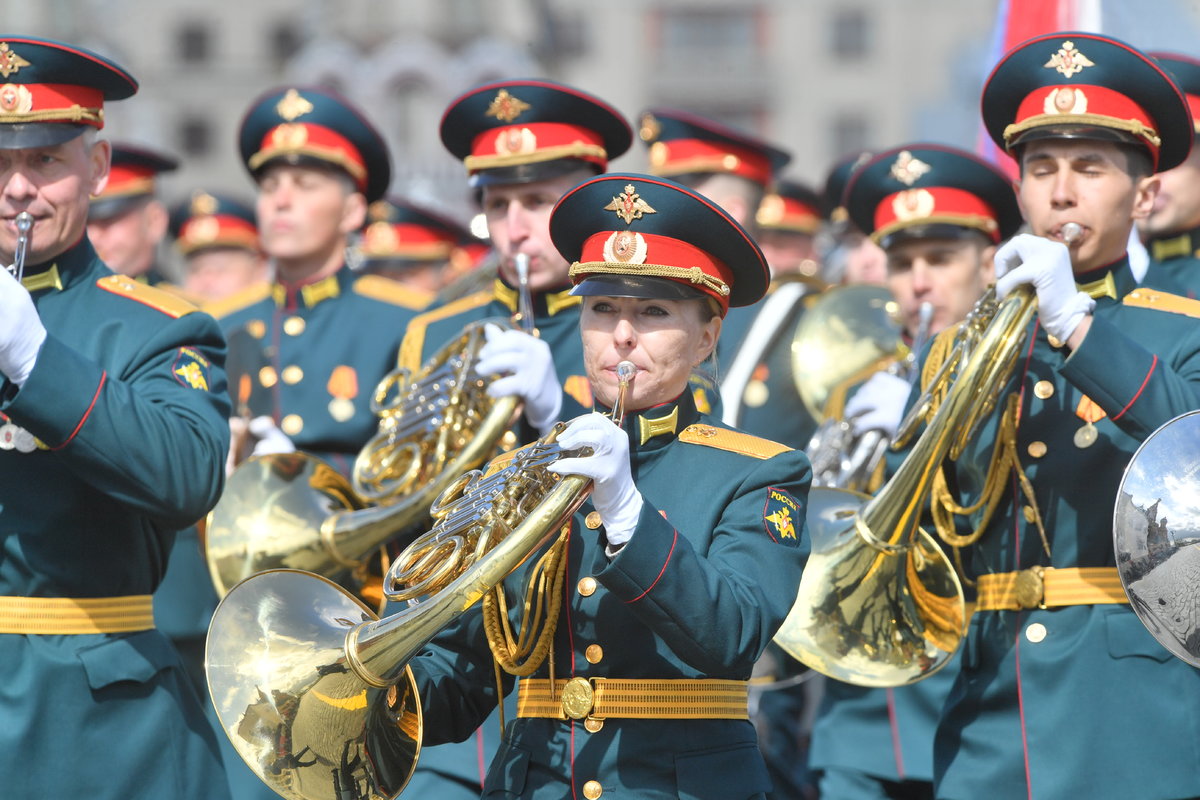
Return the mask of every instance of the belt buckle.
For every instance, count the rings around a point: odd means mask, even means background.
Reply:
[[[582,720],[589,717],[594,707],[595,697],[595,690],[590,680],[586,678],[577,676],[568,680],[563,688],[560,699],[562,711],[567,718],[575,720]]]
[[[1015,598],[1019,608],[1025,610],[1036,608],[1045,609],[1044,599],[1045,593],[1045,568],[1041,566],[1034,566],[1017,572],[1014,587]]]

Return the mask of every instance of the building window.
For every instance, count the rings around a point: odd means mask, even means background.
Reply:
[[[861,60],[867,57],[870,51],[870,18],[864,9],[841,9],[835,12],[832,23],[832,35],[830,39],[835,57],[842,60]]]
[[[189,64],[197,64],[207,62],[211,55],[211,31],[204,23],[192,21],[183,24],[178,31],[178,43],[177,50],[180,60]]]
[[[840,114],[834,117],[830,131],[831,139],[829,152],[831,157],[831,161],[837,160],[848,154],[865,151],[869,148],[868,134],[869,128],[867,119],[858,113],[850,112]]]
[[[698,9],[681,9],[664,10],[662,21],[662,48],[665,54],[686,54],[705,57],[716,55],[743,55],[754,51],[759,43],[759,19],[756,9],[724,9],[720,8]]]
[[[180,121],[178,132],[180,150],[187,156],[194,157],[204,157],[210,153],[212,146],[212,130],[208,119],[200,117],[188,117]]]
[[[270,54],[276,69],[281,69],[289,62],[291,58],[299,52],[303,45],[303,37],[300,31],[294,24],[285,22],[275,26],[270,35]]]

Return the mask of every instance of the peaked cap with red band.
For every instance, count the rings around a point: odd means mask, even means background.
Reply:
[[[258,253],[259,247],[255,210],[245,203],[222,194],[195,191],[189,200],[176,206],[171,210],[169,228],[178,250],[185,257],[204,250],[216,248],[236,248]]]
[[[820,197],[811,187],[789,180],[782,180],[777,182],[773,190],[765,195],[756,213],[756,222],[760,230],[771,230],[813,235],[820,229],[822,218],[820,207]]]
[[[1184,93],[1192,116],[1194,131],[1200,132],[1200,60],[1181,54],[1165,52],[1152,52],[1148,54],[1156,60],[1172,77]]]
[[[361,234],[359,250],[363,257],[369,260],[393,260],[428,261],[448,259],[461,240],[469,235],[469,231],[458,223],[403,199],[389,197],[372,203],[368,211],[368,221]]]
[[[158,175],[176,170],[180,163],[172,156],[143,147],[114,142],[112,146],[111,166],[107,183],[103,191],[91,199],[88,215],[90,221],[103,221],[120,216],[141,203],[144,199],[154,196],[157,188],[156,179]]]
[[[242,121],[239,131],[239,145],[242,161],[256,178],[262,169],[271,163],[312,164],[335,167],[349,175],[370,203],[384,196],[391,179],[391,169],[387,146],[378,132],[349,101],[330,89],[289,85],[270,90],[253,103]]]
[[[957,238],[967,231],[978,231],[996,244],[1014,235],[1023,221],[1010,178],[997,168],[967,152],[946,146],[918,143],[881,152],[854,171],[845,192],[844,201],[851,220],[885,249],[904,238]]]
[[[549,225],[553,244],[571,264],[570,273],[576,295],[627,296],[661,299],[715,298],[723,315],[729,306],[749,306],[763,297],[769,282],[769,271],[764,256],[749,234],[728,214],[711,201],[681,185],[662,178],[637,174],[606,174],[583,183],[564,194],[552,212]]]
[[[104,126],[103,101],[125,99],[136,93],[139,84],[128,72],[113,62],[86,49],[48,39],[0,34],[0,148],[7,149],[52,146],[79,136],[88,127],[99,129]]]
[[[480,86],[454,100],[447,108],[440,123],[440,137],[447,150],[464,162],[473,185],[528,183],[555,177],[586,167],[598,173],[606,170],[608,162],[627,151],[632,141],[632,130],[622,115],[611,106],[596,97],[563,84],[541,79],[503,81]]]
[[[655,108],[645,111],[641,117],[639,135],[649,149],[649,172],[666,177],[699,173],[724,173],[738,175],[766,187],[772,183],[774,176],[792,160],[790,154],[746,134],[697,115],[674,109]]]
[[[1141,51],[1113,38],[1090,33],[1060,32],[1039,36],[1022,43],[1004,56],[987,80],[982,95],[982,114],[988,133],[999,146],[1008,150],[1030,140],[1041,138],[1078,138],[1132,143],[1147,150],[1158,172],[1181,164],[1190,151],[1193,135],[1192,117],[1182,90],[1160,65]]]
[[[840,160],[831,167],[821,192],[821,205],[824,218],[833,223],[841,224],[849,222],[849,216],[844,204],[845,191],[854,172],[873,157],[873,153],[865,151]]]

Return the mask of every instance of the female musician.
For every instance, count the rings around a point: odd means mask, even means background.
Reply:
[[[516,709],[484,787],[484,797],[554,798],[615,796],[744,798],[761,796],[771,788],[745,707],[750,669],[790,609],[808,548],[804,518],[810,474],[807,457],[773,442],[738,432],[697,411],[688,388],[689,373],[714,350],[728,306],[753,304],[765,291],[769,275],[762,253],[739,225],[705,198],[662,178],[613,174],[587,181],[563,196],[549,222],[555,246],[572,262],[574,293],[583,297],[581,328],[586,370],[599,406],[622,406],[618,364],[632,362],[621,427],[599,412],[576,418],[558,438],[565,449],[590,448],[593,454],[561,459],[551,470],[591,477],[595,488],[562,541],[562,581],[547,569],[545,608],[558,625],[545,663],[518,683]],[[468,614],[409,663],[421,690],[427,745],[468,735],[496,702],[494,670],[480,614]],[[519,616],[539,552],[508,580],[509,606]],[[503,675],[503,692],[510,692],[514,678]]]

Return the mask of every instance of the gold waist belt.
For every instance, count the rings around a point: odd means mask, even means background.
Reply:
[[[602,720],[609,718],[640,719],[748,719],[748,682],[740,680],[701,679],[617,679],[575,677],[568,680],[555,680],[553,687],[548,679],[522,679],[519,684],[517,717]]]
[[[1115,567],[1069,568],[1037,567],[1016,572],[980,575],[977,582],[978,592],[976,611],[1014,610],[1098,604],[1129,603]]]
[[[83,634],[128,632],[154,629],[152,598],[149,594],[132,596],[96,598],[76,598],[0,596],[0,634]]]

